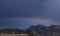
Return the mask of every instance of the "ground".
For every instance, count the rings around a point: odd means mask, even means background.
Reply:
[[[2,36],[28,36],[28,34],[0,34]]]

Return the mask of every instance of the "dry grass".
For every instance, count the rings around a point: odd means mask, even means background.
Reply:
[[[0,34],[2,36],[28,36],[28,34]]]

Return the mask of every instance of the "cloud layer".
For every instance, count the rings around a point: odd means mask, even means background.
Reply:
[[[20,17],[31,17],[44,18],[48,18],[54,20],[58,22],[60,22],[60,0],[0,0],[0,6],[1,4],[0,9],[0,15],[1,19],[7,18]]]

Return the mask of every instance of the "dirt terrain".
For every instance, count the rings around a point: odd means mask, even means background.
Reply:
[[[0,34],[2,36],[28,36],[28,34]]]

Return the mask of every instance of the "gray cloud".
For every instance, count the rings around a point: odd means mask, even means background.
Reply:
[[[40,17],[52,19],[59,22],[60,20],[60,1],[58,0],[0,0],[0,6],[1,4],[0,8],[0,12],[1,16],[0,17],[4,19],[5,18],[19,17]]]

